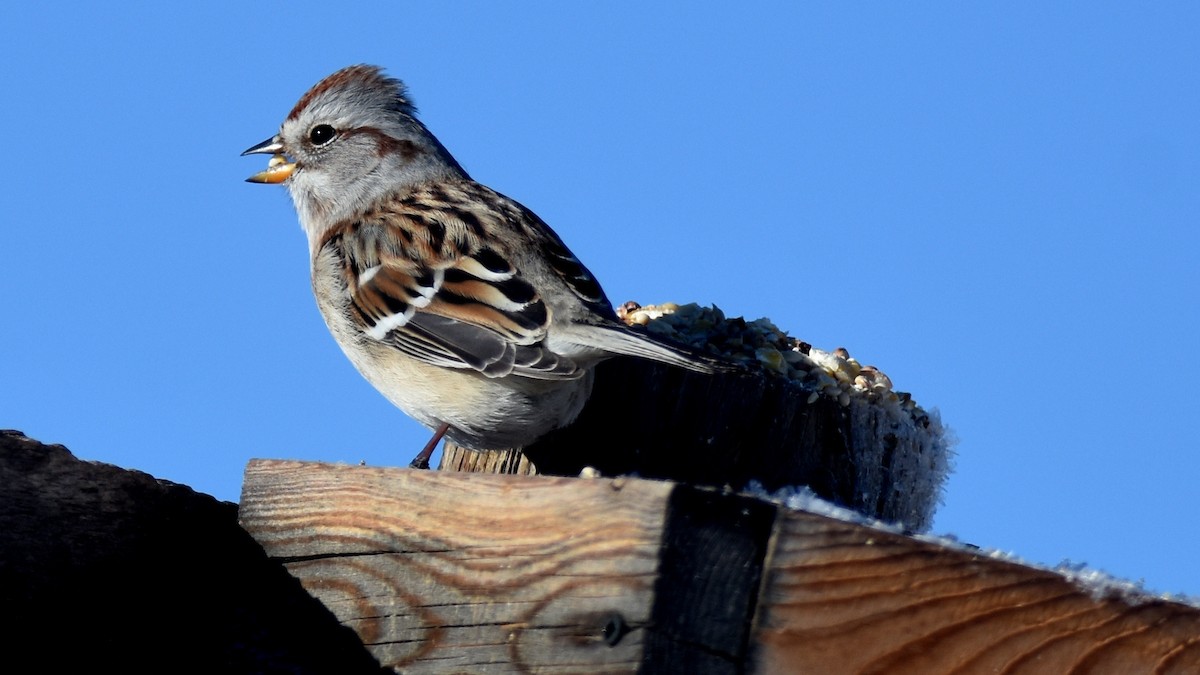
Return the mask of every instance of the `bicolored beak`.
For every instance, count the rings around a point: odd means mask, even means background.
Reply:
[[[283,146],[280,139],[277,135],[244,151],[241,156],[253,154],[273,154],[266,169],[247,178],[247,182],[273,184],[281,183],[291,176],[295,170],[296,166],[294,162],[290,162],[282,152]]]

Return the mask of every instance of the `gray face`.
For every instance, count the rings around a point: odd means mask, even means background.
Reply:
[[[428,181],[466,178],[465,172],[415,116],[415,110],[405,96],[401,82],[381,75],[377,69],[358,65],[331,75],[304,95],[283,124],[278,137],[282,153],[292,160],[295,168],[286,183],[310,240],[341,220],[355,216],[385,196]]]

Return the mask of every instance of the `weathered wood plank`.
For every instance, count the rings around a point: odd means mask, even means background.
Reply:
[[[1200,673],[1200,610],[1183,604],[1114,592],[1099,598],[1059,574],[805,513],[786,512],[778,520],[776,546],[769,561],[756,638],[758,672],[889,674],[1004,673],[1013,675],[1059,673],[1133,675],[1140,673]]]
[[[242,525],[312,593],[358,633],[380,662],[408,673],[483,672],[636,673],[642,654],[643,629],[649,619],[664,511],[671,484],[642,481],[504,477],[328,465],[256,460],[247,469],[241,509]]]
[[[784,509],[740,495],[637,479],[585,479],[461,474],[256,460],[248,467],[242,506],[243,526],[346,625],[353,627],[380,661],[403,672],[718,673],[1193,673],[1200,673],[1200,609],[1115,589],[1101,597],[1062,575],[854,523]]]

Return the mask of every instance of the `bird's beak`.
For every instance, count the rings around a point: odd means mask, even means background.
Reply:
[[[244,151],[241,156],[253,154],[273,154],[266,169],[247,178],[247,182],[273,184],[281,183],[291,176],[295,170],[296,166],[294,162],[289,162],[282,152],[283,145],[278,135],[275,136]]]

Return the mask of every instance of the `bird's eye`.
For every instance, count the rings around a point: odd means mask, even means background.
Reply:
[[[310,141],[315,145],[323,145],[333,139],[336,134],[336,130],[331,126],[327,124],[319,124],[312,128],[309,135]]]

